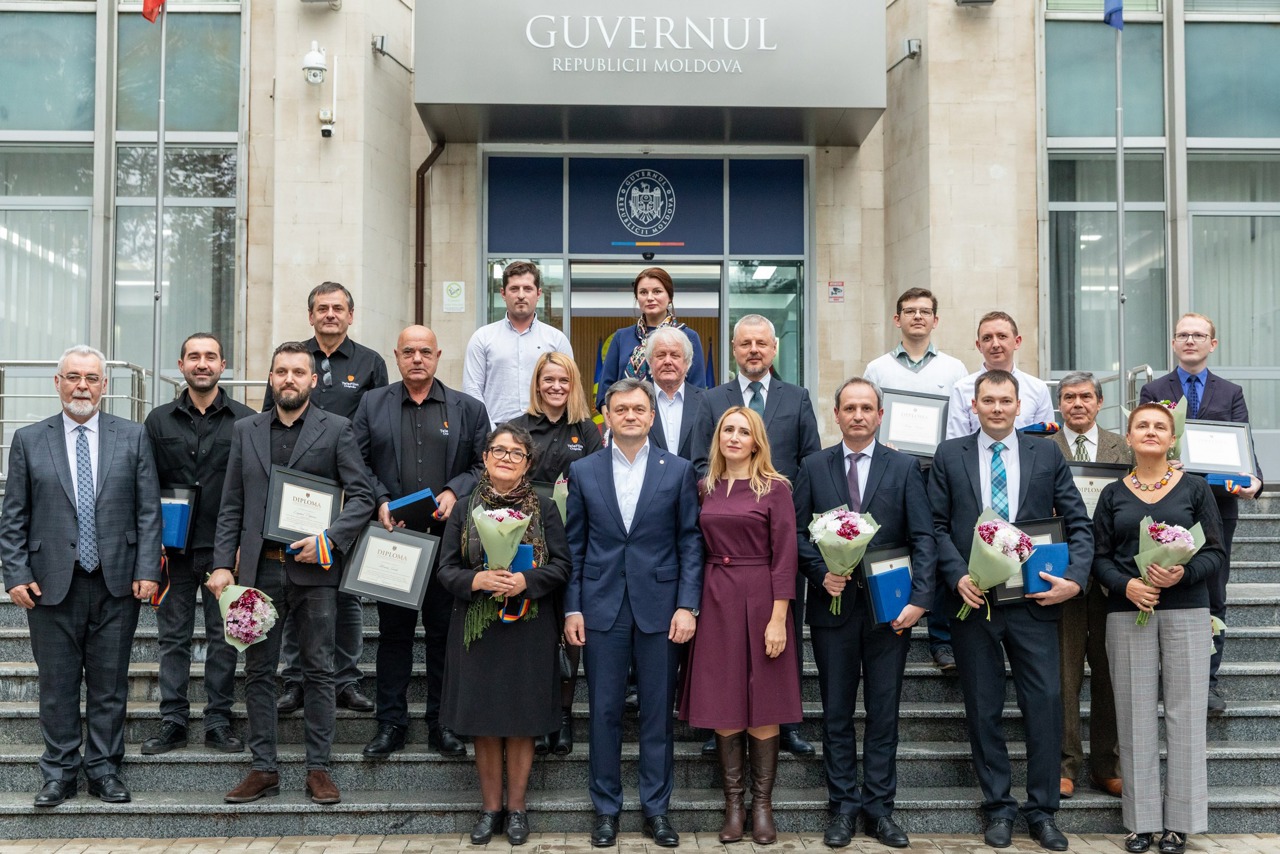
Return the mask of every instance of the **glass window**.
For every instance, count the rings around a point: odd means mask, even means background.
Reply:
[[[1185,0],[1185,11],[1192,12],[1254,14],[1275,13],[1280,12],[1280,0]]]
[[[186,131],[235,132],[238,128],[240,84],[240,16],[235,14],[205,13],[185,13],[169,15],[166,88],[166,122],[168,131]],[[119,15],[119,54],[117,124],[121,131],[152,131],[156,128],[159,87],[159,29],[134,12]]]
[[[506,307],[501,295],[502,271],[508,264],[518,260],[528,260],[538,265],[541,275],[543,296],[538,308],[538,320],[565,330],[564,300],[565,266],[561,258],[544,259],[494,258],[489,261],[488,314],[487,322],[494,322],[505,316]]]
[[[804,318],[803,296],[804,292],[803,263],[798,261],[730,261],[727,266],[729,326],[730,333],[739,319],[748,314],[759,314],[769,319],[774,325],[778,340],[778,350],[773,368],[783,380],[796,384],[803,384],[804,350],[802,336]],[[717,371],[721,379],[726,380],[737,371],[731,360]]]
[[[87,340],[90,302],[89,275],[90,235],[90,213],[87,199],[81,209],[0,209],[0,335],[5,359],[55,359],[67,346]]]
[[[94,125],[95,15],[81,13],[22,12],[2,11],[0,15],[0,102],[0,130],[92,131]]]
[[[93,188],[93,156],[90,146],[0,146],[0,197],[91,197]]]
[[[1104,8],[1104,0],[1047,0],[1047,10],[1051,12],[1098,12],[1100,15]],[[1125,0],[1125,13],[1142,12],[1160,12],[1160,0]],[[1195,2],[1195,0],[1188,0],[1188,2]]]
[[[165,151],[166,176],[165,197],[184,198],[234,198],[236,185],[236,149],[225,147],[175,147],[168,144]],[[117,174],[117,195],[121,197],[138,197],[155,198],[156,145],[144,146],[121,146],[118,151]]]
[[[1115,30],[1099,22],[1069,21],[1046,21],[1046,77],[1048,136],[1053,137],[1115,137]],[[1124,33],[1125,46],[1124,65],[1125,83],[1124,96],[1125,136],[1164,136],[1162,26],[1158,24],[1127,24]]]
[[[1273,24],[1193,22],[1186,25],[1186,45],[1187,133],[1189,137],[1280,137],[1280,64],[1275,60],[1280,53],[1280,27]]]
[[[1114,154],[1053,152],[1049,158],[1050,202],[1116,202],[1116,160]],[[1163,156],[1155,153],[1146,154],[1125,152],[1125,180],[1126,202],[1164,202]]]
[[[1188,155],[1188,199],[1192,202],[1280,202],[1280,154],[1231,154],[1193,153]]]

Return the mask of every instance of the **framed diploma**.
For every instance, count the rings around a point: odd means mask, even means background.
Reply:
[[[1103,487],[1122,477],[1128,472],[1130,467],[1123,464],[1084,462],[1069,462],[1069,468],[1076,486],[1080,493],[1086,507],[1086,511],[1091,519]]]
[[[440,539],[433,535],[398,527],[389,532],[379,522],[372,522],[361,535],[350,560],[346,561],[339,590],[347,593],[368,597],[381,602],[417,610],[421,607],[433,569]]]
[[[289,544],[308,536],[317,536],[328,528],[341,510],[342,492],[340,484],[336,481],[281,466],[272,466],[268,490],[267,514],[264,520],[263,539]]]
[[[182,553],[188,548],[198,508],[199,486],[176,486],[160,490],[162,518],[162,545],[166,548]]]
[[[1195,420],[1187,419],[1181,443],[1180,453],[1184,471],[1200,474],[1220,473],[1225,474],[1236,474],[1254,471],[1254,455],[1250,426],[1246,423]]]
[[[875,624],[890,623],[897,618],[910,599],[912,579],[911,553],[909,547],[900,546],[869,550],[865,553],[861,566],[864,583],[868,593],[866,600]]]
[[[1049,519],[1021,521],[1012,523],[1031,539],[1033,546],[1066,542],[1065,523],[1061,517],[1053,517]],[[988,597],[996,604],[1007,604],[1012,602],[1023,601],[1026,591],[1022,572],[1017,572],[1007,581],[988,591]]]
[[[945,437],[949,397],[888,389],[883,389],[884,416],[877,436],[877,442],[891,446],[902,452],[932,458],[937,446]]]

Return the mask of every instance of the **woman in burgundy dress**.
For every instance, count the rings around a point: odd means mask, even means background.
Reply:
[[[777,840],[771,807],[781,723],[801,719],[798,660],[790,650],[796,639],[790,612],[797,570],[796,521],[789,481],[773,467],[761,416],[742,406],[728,409],[719,421],[712,444],[707,475],[700,488],[702,503],[700,522],[706,545],[703,596],[698,628],[691,651],[680,716],[694,726],[714,729],[725,798],[725,820],[718,839],[723,842],[739,841],[744,833],[744,755],[749,753],[752,778],[752,840],[761,845]]]

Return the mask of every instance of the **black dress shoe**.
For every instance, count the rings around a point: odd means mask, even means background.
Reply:
[[[716,738],[714,730],[712,734],[703,744],[701,748],[701,755],[708,757],[716,757],[718,754],[717,749]]]
[[[473,828],[470,835],[470,842],[475,845],[485,845],[491,840],[494,833],[502,833],[506,816],[505,811],[483,811]]]
[[[534,737],[534,749],[535,755],[544,756],[550,753],[551,747],[550,738],[545,734]]]
[[[616,845],[618,830],[618,816],[599,814],[596,817],[596,825],[590,837],[590,842],[593,847],[610,847]]]
[[[107,774],[97,779],[90,781],[88,789],[90,795],[98,798],[102,801],[108,803],[127,803],[131,801],[130,793],[118,776],[114,774]]]
[[[428,746],[444,757],[466,756],[466,747],[453,731],[446,727],[440,726],[430,727],[428,734]]]
[[[1209,715],[1217,716],[1223,714],[1226,709],[1226,702],[1221,690],[1218,686],[1211,686],[1209,690],[1207,704],[1207,711]]]
[[[1036,840],[1041,847],[1051,851],[1066,851],[1068,847],[1068,840],[1055,825],[1053,819],[1045,819],[1040,821],[1029,823],[1029,829],[1031,837]]]
[[[851,844],[854,828],[854,815],[846,813],[833,813],[830,817],[829,823],[824,833],[823,843],[829,847],[834,848],[846,847]]]
[[[886,815],[874,820],[874,824],[868,816],[868,835],[876,838],[879,843],[888,847],[901,848],[909,847],[909,839],[907,835],[890,815]]]
[[[170,721],[163,721],[158,734],[145,740],[141,746],[141,754],[146,755],[155,755],[162,754],[174,749],[184,748],[188,746],[188,732],[186,726]]]
[[[984,843],[994,848],[1005,848],[1010,846],[1012,842],[1012,820],[1004,818],[996,818],[990,820],[984,835]]]
[[[941,646],[931,653],[935,664],[941,670],[945,671],[954,670],[956,665],[953,649],[949,646]]]
[[[276,709],[278,714],[287,714],[295,712],[302,706],[303,698],[303,692],[301,684],[287,683],[277,700]]]
[[[223,724],[205,732],[204,743],[206,747],[223,753],[234,753],[243,752],[245,748],[244,741],[233,734],[229,726]]]
[[[392,753],[405,748],[407,727],[384,723],[380,723],[377,732],[372,740],[363,748],[362,753],[366,758],[380,759],[388,757]]]
[[[373,701],[361,694],[357,686],[353,683],[348,685],[338,692],[336,696],[336,706],[357,712],[366,713],[375,711],[375,705]]]
[[[573,749],[572,711],[563,711],[561,726],[552,741],[552,750],[557,755],[569,755]]]
[[[638,691],[633,687],[629,687],[624,697],[624,705],[626,709],[634,711],[639,709],[639,704]]]
[[[34,806],[47,808],[61,805],[64,801],[75,797],[77,792],[77,780],[53,780],[47,781],[34,799]]]
[[[793,726],[783,726],[780,730],[780,748],[787,751],[796,756],[810,756],[815,754],[815,747],[801,737],[797,728]]]
[[[659,847],[677,847],[679,843],[679,835],[672,827],[666,815],[658,815],[650,817],[646,817],[643,826],[643,835],[652,838]]]
[[[524,811],[513,811],[508,812],[507,825],[507,835],[509,843],[514,846],[523,844],[527,841],[529,834],[528,814]]]
[[[1186,847],[1187,835],[1166,829],[1159,843],[1159,851],[1163,854],[1184,854]]]
[[[1131,854],[1144,854],[1150,849],[1152,841],[1153,834],[1149,833],[1130,833],[1124,840],[1124,849]]]

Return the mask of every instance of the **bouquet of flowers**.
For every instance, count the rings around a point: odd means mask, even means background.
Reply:
[[[1021,564],[1029,558],[1033,548],[1030,538],[1018,528],[1003,519],[993,509],[987,509],[978,517],[969,558],[969,578],[982,593],[985,601],[985,591],[1007,581],[1021,570]],[[974,609],[966,602],[957,614],[958,619],[965,620]],[[990,602],[987,606],[987,619],[990,620]]]
[[[567,512],[566,507],[568,491],[568,480],[563,472],[554,483],[552,498],[558,509],[563,523],[567,520]]]
[[[278,616],[270,597],[255,588],[237,585],[228,585],[219,597],[218,604],[224,620],[224,635],[227,643],[242,652],[250,646],[263,640],[276,623]]]
[[[1168,459],[1180,459],[1180,443],[1185,430],[1188,406],[1185,396],[1176,404],[1167,399],[1158,402],[1171,411],[1174,421],[1174,428],[1175,442],[1168,454]]]
[[[517,509],[511,508],[485,509],[478,506],[472,511],[472,518],[486,556],[485,569],[509,569],[516,555],[519,544],[530,523],[530,518]]]
[[[1134,559],[1144,583],[1150,585],[1148,570],[1152,564],[1168,567],[1183,564],[1198,552],[1204,541],[1202,526],[1198,522],[1189,530],[1180,526],[1153,521],[1152,517],[1146,516],[1140,524],[1139,539],[1139,549]],[[1136,620],[1136,625],[1145,626],[1151,615],[1147,612],[1140,612]]]
[[[1211,642],[1209,652],[1211,656],[1217,652],[1216,644],[1212,639],[1218,636],[1224,632],[1226,628],[1225,623],[1220,618],[1211,616],[1210,621],[1211,629]]]
[[[878,523],[868,514],[860,514],[848,510],[847,506],[843,506],[814,516],[808,528],[812,542],[817,546],[829,571],[837,576],[848,577],[861,561],[871,540],[879,529]],[[841,614],[842,596],[832,597],[830,608],[831,614]]]

